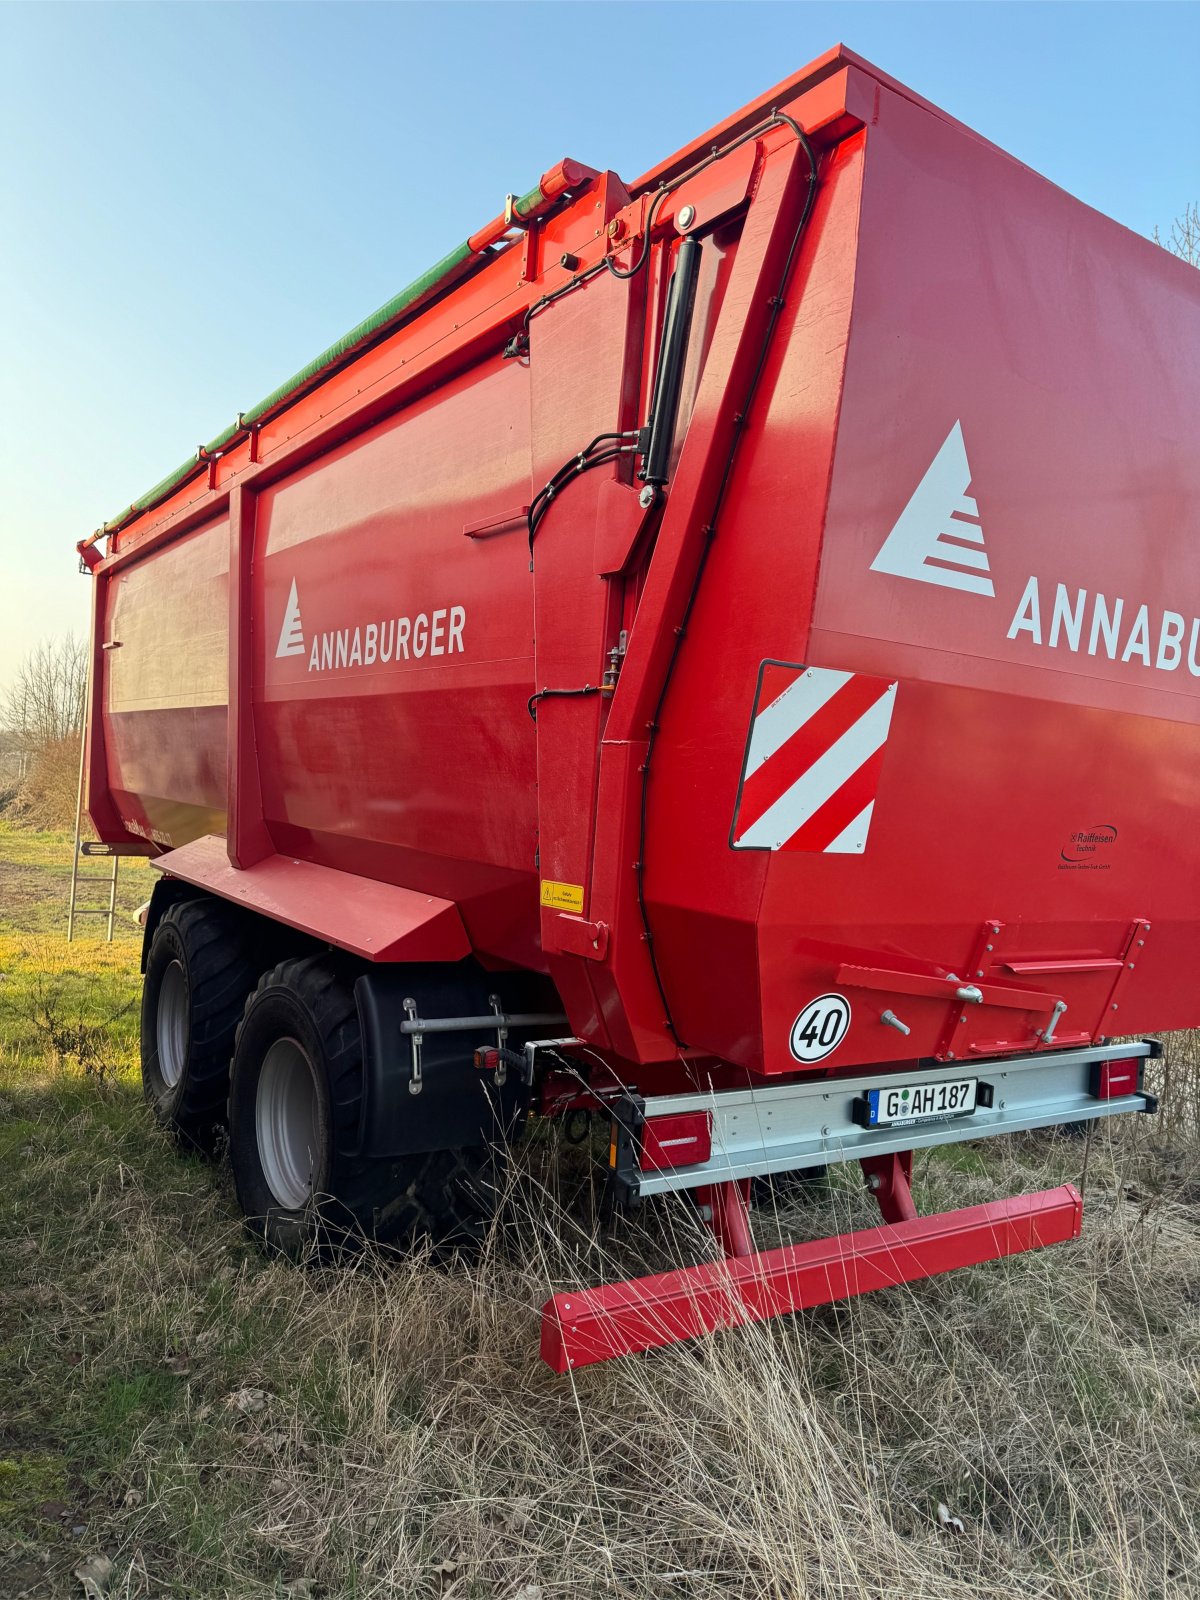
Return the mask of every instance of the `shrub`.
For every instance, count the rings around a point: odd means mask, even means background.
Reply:
[[[13,819],[33,827],[44,829],[65,829],[74,825],[79,771],[79,735],[72,734],[45,744],[33,758],[26,776],[16,787],[7,810]]]

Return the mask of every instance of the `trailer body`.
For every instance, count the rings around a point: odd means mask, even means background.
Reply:
[[[527,218],[509,210],[392,322],[224,434],[156,502],[132,507],[85,550],[95,578],[95,652],[88,766],[91,817],[104,841],[153,854],[169,875],[345,950],[374,970],[470,959],[487,971],[541,973],[555,986],[571,1038],[653,1108],[654,1098],[844,1079],[996,1083],[1001,1064],[1081,1050],[1077,1114],[1108,1038],[1199,1023],[1200,593],[1200,280],[1193,269],[1087,207],[840,47],[632,183],[567,162],[546,177]],[[697,243],[665,485],[646,485],[645,434],[685,241]],[[612,459],[568,474],[541,505],[537,491],[605,436]],[[935,1126],[953,1138],[989,1108],[979,1098]],[[807,1158],[851,1139],[841,1111]]]

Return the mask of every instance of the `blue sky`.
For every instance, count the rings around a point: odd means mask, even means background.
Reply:
[[[0,687],[36,640],[85,625],[88,584],[75,573],[72,544],[487,219],[564,154],[632,176],[840,39],[1092,205],[1146,234],[1200,197],[1200,7],[1184,4],[306,4],[0,4],[0,308]]]

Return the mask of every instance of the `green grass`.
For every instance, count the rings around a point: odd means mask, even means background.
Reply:
[[[143,1108],[136,1070],[139,931],[127,916],[109,947],[94,920],[73,946],[63,941],[70,840],[0,829],[0,1597],[80,1595],[72,1569],[90,1551],[114,1562],[111,1595],[242,1600],[281,1596],[669,1600],[1030,1600],[1194,1600],[1200,1568],[1200,1171],[1195,1133],[1195,1040],[1173,1042],[1171,1102],[1161,1122],[1140,1119],[1083,1143],[1032,1136],[919,1157],[916,1178],[922,1209],[964,1205],[1088,1173],[1087,1224],[1080,1244],[987,1266],[560,1380],[537,1361],[537,1311],[548,1289],[699,1256],[704,1243],[682,1207],[647,1206],[643,1226],[597,1233],[592,1190],[578,1156],[556,1168],[545,1135],[523,1150],[501,1223],[483,1259],[442,1271],[421,1258],[386,1265],[367,1256],[352,1270],[300,1270],[264,1260],[243,1235],[224,1168],[177,1155]],[[872,1205],[845,1168],[824,1192],[760,1222],[764,1242],[869,1224]],[[125,911],[147,896],[146,868],[122,867]],[[964,1521],[961,1536],[940,1530],[938,1502]]]

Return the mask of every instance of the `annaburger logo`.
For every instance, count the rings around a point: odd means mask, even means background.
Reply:
[[[296,579],[293,578],[282,624],[276,654],[277,658],[304,654],[304,641]]]
[[[308,654],[309,673],[359,667],[462,653],[467,613],[464,606],[456,605],[410,616],[389,617],[370,623],[313,634],[310,647],[306,647],[297,584],[293,577],[275,654],[277,659]]]
[[[1030,574],[1005,635],[1008,640],[1162,672],[1183,672],[1200,679],[1200,615],[1172,611],[1148,602],[1043,579]],[[971,493],[972,474],[966,453],[961,422],[956,420],[871,564],[872,571],[995,598],[996,592],[976,499]]]
[[[991,597],[995,593],[976,499],[968,493],[972,475],[966,452],[961,421],[955,422],[872,563],[872,570]]]

